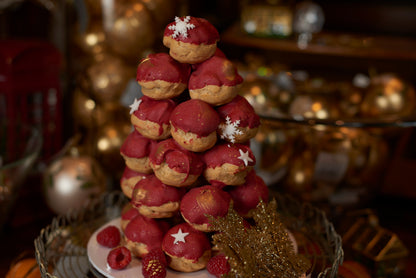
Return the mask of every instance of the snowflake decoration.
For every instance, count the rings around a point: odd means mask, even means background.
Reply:
[[[240,122],[240,120],[235,120],[237,121],[232,122],[228,115],[225,120],[226,120],[226,122],[219,125],[220,130],[222,131],[221,138],[222,139],[226,139],[230,141],[231,143],[235,143],[235,136],[237,135],[241,135],[242,133],[243,132],[238,129]]]
[[[174,243],[175,244],[177,244],[179,242],[184,242],[185,244],[185,237],[190,234],[188,232],[184,233],[182,231],[180,227],[178,231],[178,232],[174,234],[171,234],[171,236],[175,238]]]
[[[189,37],[188,36],[188,30],[195,28],[195,26],[194,24],[190,24],[189,22],[191,18],[190,16],[186,16],[183,21],[178,17],[176,15],[175,20],[175,24],[168,27],[168,29],[174,31],[173,35],[172,33],[172,38],[175,38],[181,35],[185,38]]]
[[[252,160],[249,156],[249,151],[243,152],[240,148],[239,150],[240,156],[238,157],[239,159],[244,161],[245,167],[246,165],[247,167],[249,162],[253,162],[253,158]]]
[[[130,114],[132,114],[139,109],[139,107],[142,101],[141,99],[139,100],[138,101],[135,97],[133,104],[132,104],[128,107],[132,108],[130,110]]]

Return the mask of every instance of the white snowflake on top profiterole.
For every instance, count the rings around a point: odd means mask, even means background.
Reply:
[[[175,20],[175,24],[168,27],[168,29],[174,31],[173,35],[172,33],[172,38],[175,38],[179,36],[177,35],[181,35],[185,38],[189,37],[188,36],[188,30],[195,28],[195,26],[194,24],[190,24],[189,22],[191,18],[190,16],[186,16],[183,21],[178,17],[176,15]]]
[[[221,131],[221,139],[228,139],[231,143],[235,143],[235,136],[237,135],[241,135],[242,133],[243,132],[238,129],[240,122],[240,120],[239,120],[234,121],[233,123],[228,115],[225,120],[226,120],[225,123],[221,123],[219,126],[219,127]]]

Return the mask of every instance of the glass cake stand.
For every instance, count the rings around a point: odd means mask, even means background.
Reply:
[[[120,216],[122,208],[128,201],[122,192],[116,191],[104,195],[92,201],[79,211],[56,217],[52,220],[51,224],[41,230],[40,234],[35,240],[36,258],[39,265],[42,277],[72,278],[77,277],[102,277],[89,263],[86,247],[90,237],[99,227]],[[304,254],[310,261],[312,266],[310,271],[311,277],[336,277],[339,265],[343,263],[343,253],[341,237],[337,233],[322,211],[308,204],[302,204],[289,197],[276,193],[272,193],[278,204],[278,209],[288,229],[292,231],[296,238],[300,253]]]

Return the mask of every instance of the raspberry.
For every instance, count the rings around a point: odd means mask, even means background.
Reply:
[[[147,254],[145,256],[142,260],[142,264],[145,265],[152,261],[157,261],[159,262],[166,267],[167,265],[167,261],[165,253],[160,249],[158,248],[154,248]]]
[[[114,249],[110,251],[107,257],[107,262],[110,267],[117,270],[123,269],[128,266],[131,261],[131,255],[130,250],[123,246]]]
[[[101,245],[106,247],[113,248],[119,245],[121,237],[119,229],[115,226],[112,225],[108,226],[102,230],[97,234],[97,242]]]
[[[142,273],[144,277],[145,278],[162,278],[166,277],[166,265],[162,265],[164,264],[158,260],[150,260],[145,263],[144,264],[142,260]]]
[[[225,255],[223,254],[219,254],[215,256],[214,256],[208,261],[206,269],[210,274],[214,275],[218,278],[220,278],[223,274],[227,274],[230,270],[230,266]]]

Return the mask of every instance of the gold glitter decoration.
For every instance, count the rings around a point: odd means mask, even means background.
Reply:
[[[228,214],[224,217],[214,218],[210,218],[213,229],[219,232],[213,235],[213,242],[227,257],[231,268],[230,273],[221,277],[301,277],[310,267],[310,262],[302,255],[295,253],[294,248],[290,239],[286,228],[277,211],[277,204],[274,199],[267,204],[261,201],[254,211],[253,215],[254,225],[247,229],[244,224],[244,220],[235,210],[230,207]]]

